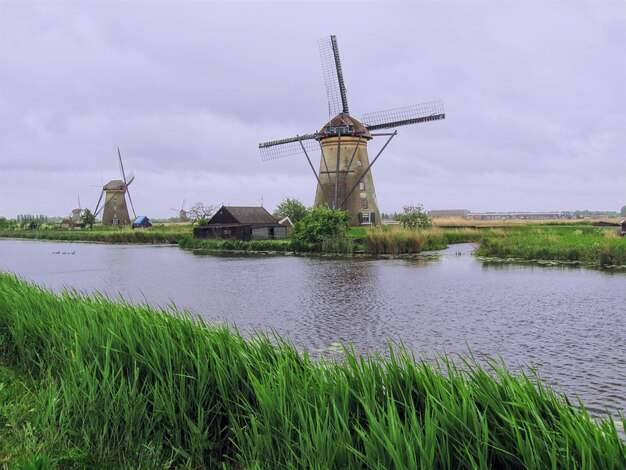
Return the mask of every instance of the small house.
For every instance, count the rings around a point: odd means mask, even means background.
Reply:
[[[152,226],[152,224],[147,216],[143,215],[136,218],[132,225],[132,228],[148,228]]]
[[[262,207],[236,206],[222,206],[205,225],[194,228],[194,237],[202,239],[210,238],[237,239],[246,241],[255,240],[275,239],[286,238],[287,234],[287,226],[279,223],[267,210]]]

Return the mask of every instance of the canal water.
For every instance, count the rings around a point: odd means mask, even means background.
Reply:
[[[299,346],[323,355],[337,350],[338,342],[352,343],[359,353],[385,352],[389,341],[401,341],[420,355],[431,358],[440,353],[468,353],[501,356],[511,368],[535,367],[546,382],[557,385],[571,397],[580,396],[593,413],[626,411],[626,271],[598,271],[572,267],[489,264],[472,257],[472,244],[454,245],[435,257],[412,260],[335,259],[288,256],[230,256],[196,255],[175,247],[0,240],[0,268],[57,291],[67,287],[87,292],[99,291],[109,295],[165,307],[172,304],[192,311],[209,320],[230,323],[248,333],[256,330],[274,330]]]

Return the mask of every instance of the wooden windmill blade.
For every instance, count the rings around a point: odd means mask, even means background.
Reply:
[[[332,35],[318,41],[322,69],[328,100],[329,116],[332,117],[340,113],[349,114],[347,94],[343,76],[336,37]]]
[[[383,111],[376,112],[363,115],[362,120],[363,124],[370,130],[395,128],[400,126],[445,119],[445,114],[443,104],[441,100],[438,100],[430,102],[414,105]]]
[[[265,142],[259,144],[260,153],[263,161],[271,160],[288,156],[296,155],[302,153],[304,148],[306,152],[319,151],[319,144],[314,140],[317,138],[317,134],[307,134],[305,135]]]
[[[102,200],[102,198],[105,192],[104,187],[103,187],[101,191],[100,196],[96,205],[96,207],[93,214],[96,216],[98,215],[99,211],[103,209],[103,207],[100,207],[100,204]]]
[[[117,152],[118,150],[118,155],[119,163],[123,179],[125,185],[125,189],[129,199],[134,218],[136,219],[136,215],[133,204],[131,195],[129,190],[129,186],[134,180],[134,175],[131,174],[131,178],[130,181],[127,181],[122,160],[121,153],[118,145]]]

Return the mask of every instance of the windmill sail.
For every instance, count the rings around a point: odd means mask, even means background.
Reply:
[[[135,219],[137,218],[129,189],[130,182],[131,184],[134,179],[134,175],[131,174],[131,178],[129,182],[126,177],[122,160],[121,153],[119,147],[117,148],[118,152],[119,163],[124,183],[125,187],[125,190],[128,195],[129,200],[133,214],[133,216]]]
[[[383,111],[376,112],[363,115],[362,122],[370,131],[380,129],[394,128],[399,126],[431,121],[445,118],[445,115],[442,100],[435,101],[414,105]]]
[[[332,117],[340,113],[349,114],[347,95],[339,55],[338,47],[336,38],[333,34],[332,36],[318,40],[318,44],[322,66],[322,70],[328,98],[329,116]]]
[[[259,147],[261,155],[263,161],[266,161],[302,153],[302,147],[300,143],[301,142],[307,152],[319,151],[319,144],[315,139],[317,138],[317,134],[308,134],[306,135],[260,143]]]

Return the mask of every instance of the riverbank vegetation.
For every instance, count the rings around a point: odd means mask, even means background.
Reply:
[[[479,245],[476,254],[483,257],[504,259],[514,261],[553,261],[584,264],[594,266],[626,266],[626,237],[619,237],[616,227],[597,227],[586,221],[469,221],[461,219],[447,220],[448,226],[436,218],[431,228],[404,228],[397,225],[388,225],[380,227],[347,227],[346,216],[338,217],[327,208],[310,209],[296,224],[290,238],[286,240],[259,240],[247,242],[236,240],[198,240],[193,238],[193,227],[190,223],[161,224],[145,229],[137,229],[95,226],[93,230],[61,230],[54,228],[33,230],[15,229],[0,231],[0,237],[23,238],[42,240],[80,241],[113,243],[160,244],[176,243],[185,249],[203,251],[278,252],[326,253],[346,255],[361,254],[394,256],[444,248],[450,244],[471,242]]]
[[[32,467],[122,467],[169,468],[174,466],[248,468],[625,468],[626,450],[612,419],[594,419],[586,410],[551,390],[532,374],[513,374],[495,360],[482,368],[471,356],[456,362],[442,356],[437,363],[421,361],[403,347],[391,347],[385,356],[363,357],[346,348],[341,361],[315,360],[281,339],[258,334],[248,339],[224,326],[211,326],[185,312],[168,312],[68,291],[58,295],[0,272],[0,462],[13,468],[29,462]]]
[[[499,229],[490,231],[481,239],[476,254],[480,256],[531,261],[543,260],[569,262],[573,262],[598,266],[626,266],[626,237],[620,237],[615,227],[575,226],[543,226],[529,225],[506,230]]]
[[[193,229],[190,223],[179,224],[159,224],[149,228],[135,229],[128,227],[117,227],[97,225],[92,229],[84,228],[80,230],[62,230],[56,227],[45,227],[34,230],[24,229],[0,230],[0,238],[18,238],[40,240],[48,240],[94,242],[121,244],[166,244],[177,243],[182,237],[193,234]]]

